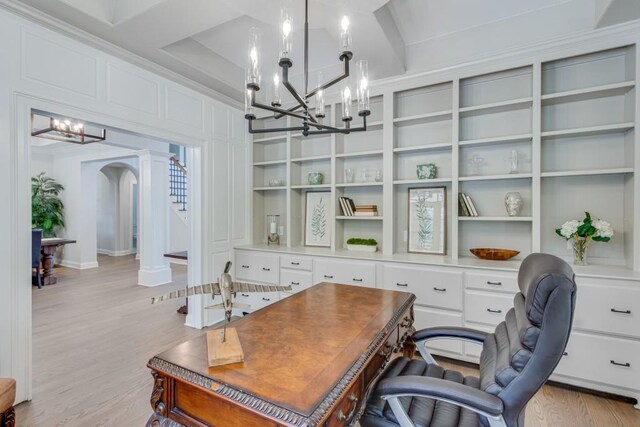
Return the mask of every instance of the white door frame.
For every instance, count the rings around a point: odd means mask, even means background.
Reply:
[[[8,279],[11,287],[12,311],[10,315],[13,321],[10,342],[13,354],[11,372],[15,372],[21,396],[26,396],[29,401],[32,397],[32,320],[31,257],[31,239],[25,236],[30,236],[31,222],[30,180],[31,176],[31,110],[48,111],[82,120],[141,134],[160,139],[173,141],[189,148],[195,171],[190,178],[189,194],[190,200],[189,220],[191,238],[189,252],[188,281],[190,285],[201,283],[202,265],[203,256],[206,252],[207,241],[202,235],[204,215],[201,209],[209,204],[200,199],[207,197],[207,184],[201,180],[203,176],[201,171],[206,170],[203,164],[210,150],[207,140],[190,137],[182,134],[165,131],[134,121],[124,120],[102,113],[85,108],[79,108],[49,99],[18,91],[14,91],[13,96],[14,113],[11,123],[11,140],[9,154],[11,161],[9,185],[15,189],[14,197],[9,206],[11,222],[14,226],[9,237],[10,246],[14,249],[11,254],[11,264],[21,266],[19,269],[12,269],[12,273]]]

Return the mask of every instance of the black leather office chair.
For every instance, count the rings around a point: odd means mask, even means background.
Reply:
[[[572,268],[559,258],[545,254],[532,254],[522,262],[518,276],[519,292],[514,299],[514,306],[506,315],[505,321],[499,324],[492,334],[460,327],[444,328],[429,328],[415,332],[414,339],[424,360],[401,357],[391,362],[372,392],[360,421],[361,427],[420,426],[493,426],[524,427],[524,416],[527,403],[547,380],[561,359],[570,335],[575,305],[576,287]],[[464,376],[458,372],[439,367],[429,352],[426,344],[430,339],[451,338],[474,342],[483,345],[480,361],[480,378]]]
[[[32,229],[32,279],[34,276],[34,268],[35,270],[35,277],[38,288],[42,289],[42,283],[40,263],[41,259],[41,253],[42,229]]]

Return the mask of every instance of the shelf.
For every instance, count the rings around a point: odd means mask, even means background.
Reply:
[[[636,86],[632,80],[627,82],[624,82],[599,86],[588,88],[542,95],[542,105],[550,105],[568,102],[580,101],[605,97],[623,95]]]
[[[532,217],[524,217],[516,216],[512,217],[504,216],[494,216],[496,217],[484,216],[473,217],[467,216],[458,216],[459,221],[484,221],[507,222],[530,222],[533,220]]]
[[[331,184],[325,184],[313,185],[308,184],[304,185],[292,185],[291,188],[294,189],[304,189],[325,188],[331,188]]]
[[[474,176],[459,177],[459,181],[474,181],[493,180],[497,180],[520,179],[528,179],[532,178],[532,173],[522,173],[520,174],[512,174],[492,175],[488,175],[484,176],[480,175]]]
[[[520,135],[515,135],[499,137],[485,138],[459,141],[459,146],[475,146],[497,144],[504,144],[513,143],[528,142],[532,140],[533,134],[522,134]]]
[[[634,128],[634,122],[627,122],[616,124],[595,126],[551,131],[545,131],[541,133],[542,138],[570,137],[599,135],[604,134],[625,132]]]
[[[373,150],[369,151],[365,151],[348,153],[336,154],[335,158],[342,158],[363,157],[376,156],[383,155],[383,150]]]
[[[430,151],[451,149],[453,143],[449,142],[444,142],[446,143],[441,143],[424,145],[407,147],[394,148],[394,153],[408,153],[422,151]]]
[[[373,187],[377,186],[381,186],[384,184],[381,182],[365,182],[363,183],[342,183],[336,184],[336,187],[368,187],[373,186]]]
[[[318,156],[312,156],[296,158],[292,158],[290,162],[297,163],[324,160],[329,160],[331,159],[331,155],[322,155]]]
[[[381,119],[380,121],[376,121],[367,123],[367,130],[376,130],[383,127],[383,122]],[[356,127],[360,127],[359,126],[356,122]]]
[[[254,162],[253,166],[268,166],[275,165],[286,164],[287,161],[285,160],[277,160],[273,161]]]
[[[404,117],[395,118],[393,121],[395,126],[406,126],[426,123],[435,121],[451,119],[452,117],[452,110],[444,110],[436,112]]]
[[[605,175],[634,173],[634,168],[613,168],[611,169],[587,170],[566,171],[550,172],[542,172],[540,176],[544,178],[549,177],[561,177],[584,176]]]
[[[338,220],[355,220],[378,221],[382,221],[384,217],[380,216],[336,216],[335,219]]]
[[[436,183],[449,183],[453,180],[450,178],[436,178],[432,179],[425,179],[421,180],[417,179],[413,180],[394,180],[394,185],[416,185]]]
[[[252,141],[255,143],[266,143],[281,142],[285,142],[279,140],[286,140],[287,136],[286,135],[282,135],[280,136],[275,136],[259,138],[256,138]]]
[[[507,111],[531,107],[533,102],[533,98],[528,96],[527,98],[523,98],[486,104],[479,105],[460,108],[459,112],[461,116],[470,115],[488,114],[494,112]]]
[[[254,187],[253,190],[256,191],[269,191],[286,190],[287,187],[285,186],[271,187],[266,186],[268,187]]]

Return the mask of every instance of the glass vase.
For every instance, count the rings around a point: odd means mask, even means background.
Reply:
[[[572,246],[574,254],[574,265],[587,265],[587,261],[588,247],[591,241],[591,237],[574,237],[572,241]]]

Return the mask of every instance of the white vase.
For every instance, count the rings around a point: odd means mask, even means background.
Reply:
[[[522,208],[523,202],[522,195],[518,192],[508,192],[505,196],[505,206],[507,214],[511,217],[519,215]]]

